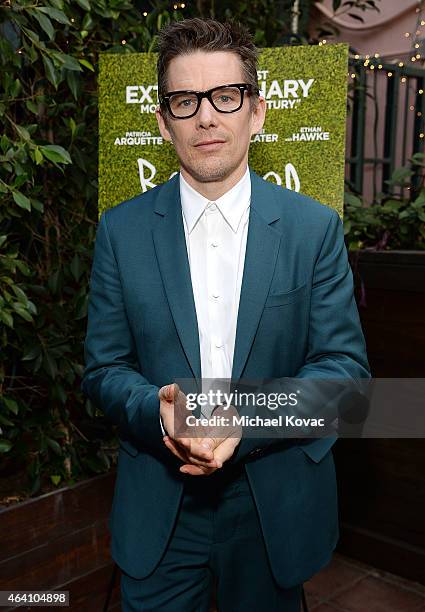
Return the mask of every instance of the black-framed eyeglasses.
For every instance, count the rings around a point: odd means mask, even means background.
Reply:
[[[218,86],[203,92],[187,90],[169,92],[164,95],[159,97],[160,104],[166,107],[173,118],[180,119],[186,119],[194,116],[198,111],[203,98],[207,98],[215,110],[222,113],[232,113],[237,111],[242,107],[244,99],[245,92],[250,95],[254,94],[259,95],[259,89],[251,84],[241,83],[237,83]]]

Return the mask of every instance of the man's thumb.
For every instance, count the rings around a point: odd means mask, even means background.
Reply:
[[[174,383],[165,386],[160,389],[159,396],[160,399],[171,402],[174,401],[175,398],[178,392],[178,385]]]

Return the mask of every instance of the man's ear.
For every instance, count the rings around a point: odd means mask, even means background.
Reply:
[[[155,113],[159,128],[161,135],[165,141],[172,142],[172,137],[168,128],[167,125],[166,121],[159,105],[156,109]]]
[[[252,122],[251,135],[257,134],[262,129],[265,120],[266,106],[265,98],[263,96],[259,96],[256,104],[252,111]]]

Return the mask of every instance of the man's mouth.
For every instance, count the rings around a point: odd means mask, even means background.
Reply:
[[[225,142],[225,141],[217,139],[210,139],[212,140],[205,141],[195,144],[195,147],[200,150],[212,150],[219,149]]]

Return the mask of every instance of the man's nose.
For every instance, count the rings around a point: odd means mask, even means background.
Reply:
[[[202,100],[196,116],[197,120],[198,127],[209,127],[217,124],[217,113],[207,98],[203,98]]]

